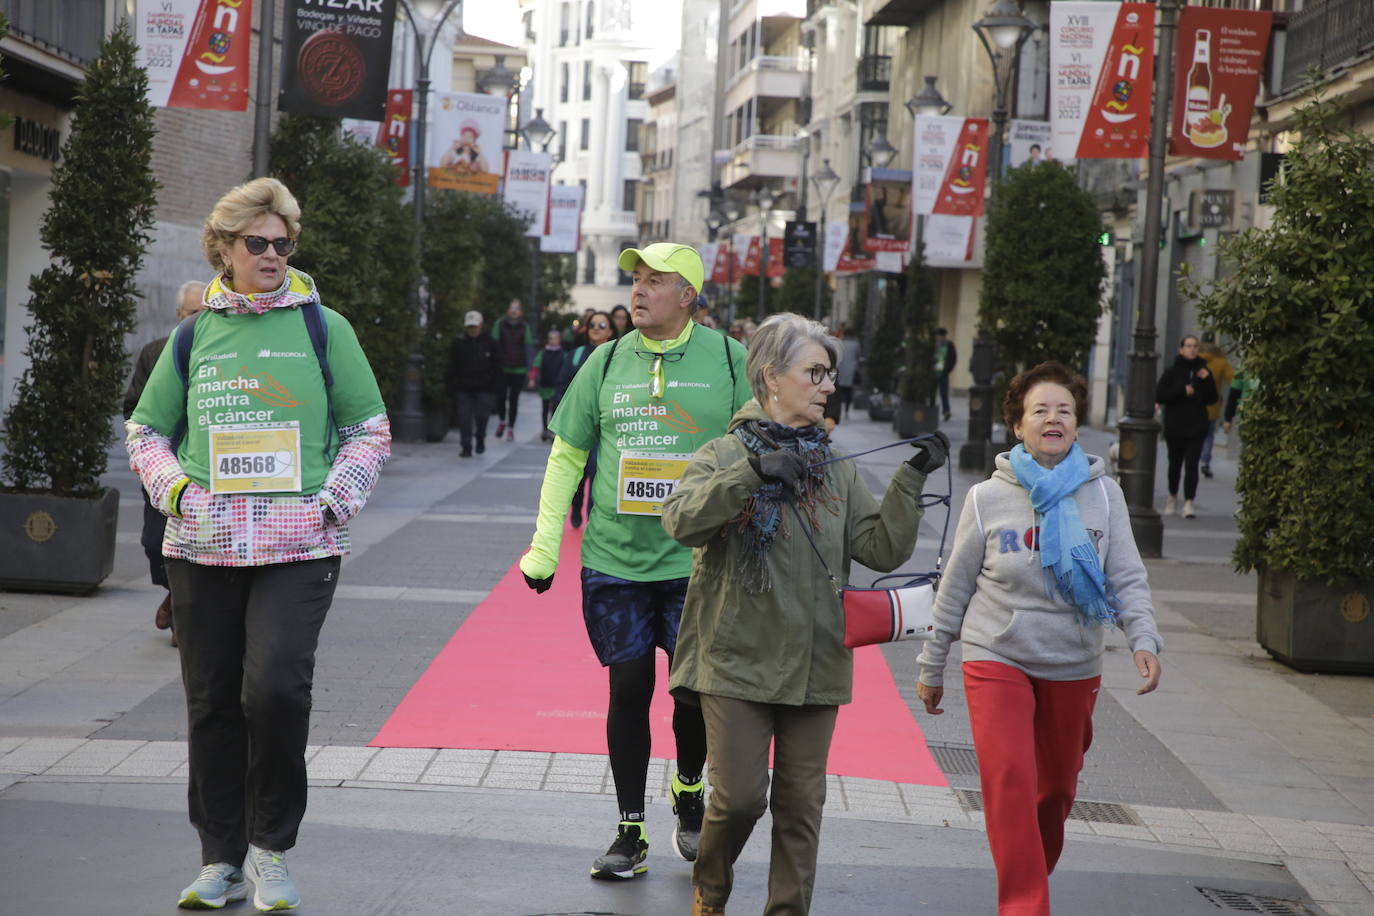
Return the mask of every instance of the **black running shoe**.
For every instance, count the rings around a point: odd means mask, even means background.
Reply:
[[[643,823],[620,821],[617,837],[606,853],[595,860],[590,872],[593,878],[608,880],[626,880],[647,873],[647,860],[648,843],[643,830]]]
[[[674,845],[679,855],[688,862],[694,862],[697,857],[704,812],[705,782],[700,780],[694,784],[684,784],[676,774],[671,785],[671,793],[673,800],[673,810],[679,819],[673,833]]]

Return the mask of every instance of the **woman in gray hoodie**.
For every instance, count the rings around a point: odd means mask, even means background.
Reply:
[[[949,563],[938,592],[934,612],[935,631],[921,652],[918,694],[929,714],[939,715],[948,648],[956,638],[962,642],[964,686],[979,767],[989,844],[998,876],[999,916],[1050,916],[1048,880],[1063,847],[1064,826],[1076,792],[1078,774],[1092,737],[1091,716],[1098,691],[1107,626],[1122,628],[1144,683],[1137,693],[1148,693],[1159,685],[1161,642],[1156,628],[1146,572],[1134,542],[1123,494],[1099,457],[1086,455],[1075,442],[1087,405],[1086,381],[1055,361],[1022,372],[1010,384],[1004,404],[1005,420],[1022,444],[998,456],[993,477],[971,488],[965,500]]]

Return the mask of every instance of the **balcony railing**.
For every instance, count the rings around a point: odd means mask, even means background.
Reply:
[[[860,59],[857,74],[857,89],[861,92],[887,92],[890,86],[892,63],[891,57],[886,55],[867,55]]]
[[[1325,71],[1364,52],[1374,51],[1374,16],[1370,16],[1368,0],[1309,0],[1305,8],[1293,15],[1288,24],[1280,92],[1285,93],[1305,83],[1307,69],[1312,66]]]
[[[792,73],[804,73],[805,63],[801,57],[779,56],[755,56],[731,77],[727,84],[727,88],[731,88],[743,79],[747,74],[763,72]]]
[[[746,138],[734,147],[733,152],[737,156],[748,152],[765,150],[776,151],[797,151],[800,147],[800,141],[798,137],[759,134]]]

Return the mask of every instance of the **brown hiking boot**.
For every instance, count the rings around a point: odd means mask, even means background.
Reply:
[[[155,611],[155,628],[164,630],[170,628],[172,624],[172,615],[170,593],[162,601]]]
[[[725,910],[723,905],[711,905],[703,902],[700,888],[694,887],[692,916],[725,916]]]

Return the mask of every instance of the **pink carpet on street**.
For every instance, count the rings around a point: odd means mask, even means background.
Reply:
[[[553,589],[538,597],[528,589],[517,566],[513,566],[489,596],[475,609],[397,707],[370,745],[376,747],[489,749],[605,754],[606,674],[590,648],[582,620],[579,582],[581,531],[567,527]],[[934,786],[947,785],[877,646],[855,652],[854,702],[841,708],[828,766],[831,774]],[[675,758],[666,658],[659,652],[658,686],[651,710],[652,756]]]

